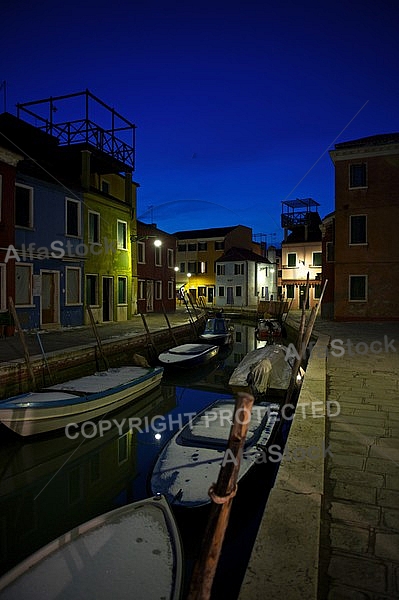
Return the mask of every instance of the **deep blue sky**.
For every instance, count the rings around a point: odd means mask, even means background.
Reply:
[[[2,6],[0,81],[7,81],[7,110],[15,114],[15,104],[88,89],[137,125],[136,181],[140,184],[137,215],[147,222],[152,220],[165,231],[242,224],[252,227],[254,233],[276,234],[275,241],[283,238],[280,226],[281,200],[312,197],[320,203],[321,217],[334,209],[334,170],[328,151],[336,142],[379,133],[399,131],[399,86],[398,69],[399,9],[395,1],[307,2],[288,1],[273,4],[260,0],[167,1],[138,0],[105,2],[88,0],[62,2],[43,0],[37,3],[24,0]]]

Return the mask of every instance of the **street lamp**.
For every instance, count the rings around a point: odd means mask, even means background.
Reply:
[[[147,235],[141,236],[133,234],[131,235],[130,236],[130,240],[132,243],[136,243],[142,241],[148,240],[149,239],[154,238],[154,242],[153,243],[155,247],[159,247],[162,245],[162,241],[159,239],[154,235]]]

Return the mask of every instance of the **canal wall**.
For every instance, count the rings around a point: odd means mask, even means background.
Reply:
[[[94,342],[46,353],[45,356],[37,355],[30,357],[30,363],[35,379],[37,387],[42,387],[90,374],[98,370],[103,370],[105,365],[97,344]],[[110,367],[115,367],[127,364],[134,364],[134,355],[139,354],[145,357],[150,364],[154,364],[157,360],[154,345],[158,354],[175,345],[174,340],[179,344],[193,342],[197,337],[191,323],[187,324],[173,327],[171,331],[166,328],[161,330],[151,331],[151,338],[145,333],[139,335],[125,336],[110,340],[103,340],[101,344],[103,352]],[[4,398],[32,390],[32,380],[25,360],[23,358],[0,363],[0,397]]]
[[[266,598],[293,600],[300,598],[316,600],[318,595],[319,556],[321,511],[324,486],[324,459],[326,428],[326,397],[327,349],[329,336],[315,333],[316,343],[310,356],[286,446],[275,483],[270,493],[265,512],[257,536],[239,595],[239,600],[262,600]],[[297,329],[299,324],[288,317],[287,324]],[[313,455],[308,455],[311,448]]]

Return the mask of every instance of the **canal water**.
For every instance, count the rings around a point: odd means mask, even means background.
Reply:
[[[264,343],[256,341],[254,325],[234,322],[234,343],[228,351],[223,349],[218,359],[211,364],[178,375],[165,373],[160,387],[127,408],[111,414],[115,426],[108,430],[97,425],[83,428],[71,428],[67,437],[64,432],[23,440],[0,425],[0,574],[4,573],[34,551],[76,526],[98,515],[149,496],[149,481],[152,468],[161,449],[168,440],[192,415],[220,398],[232,397],[228,384],[229,376],[245,354]],[[234,501],[229,527],[213,590],[213,600],[236,598],[261,518],[279,465],[273,464],[256,465],[239,485],[239,491]],[[183,509],[174,511],[181,534],[185,556],[187,590],[192,567],[199,550],[209,508]]]

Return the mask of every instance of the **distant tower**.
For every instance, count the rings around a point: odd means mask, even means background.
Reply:
[[[309,240],[309,235],[315,231],[319,232],[319,228],[321,220],[317,210],[319,203],[310,198],[299,199],[284,201],[282,203],[281,225],[284,230],[284,241],[287,241],[289,231],[296,233],[295,237],[300,238],[305,242]]]

